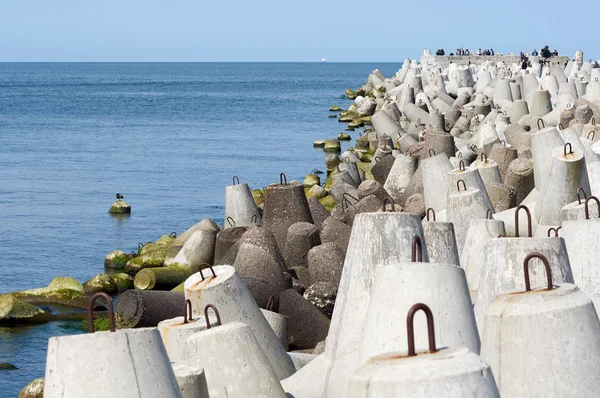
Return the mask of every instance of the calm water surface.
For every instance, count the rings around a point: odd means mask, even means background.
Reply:
[[[398,70],[402,64],[155,63],[25,64],[0,63],[0,293],[45,286],[56,276],[71,276],[82,282],[103,271],[103,258],[112,250],[121,249],[127,252],[136,249],[138,243],[157,239],[160,235],[174,231],[181,232],[203,218],[210,217],[222,224],[224,189],[234,174],[252,187],[260,188],[278,180],[279,172],[286,172],[288,180],[301,178],[315,168],[324,169],[324,153],[311,147],[314,140],[335,137],[346,126],[326,117],[332,103],[347,107],[349,101],[338,99],[344,88],[362,86],[371,70],[378,68],[388,77]],[[44,376],[47,337],[77,333],[72,322],[54,322],[40,326],[16,328],[0,327],[0,362],[9,362],[18,367],[18,371],[0,371],[0,396],[13,397],[32,379]],[[116,192],[122,193],[133,208],[131,217],[119,220],[106,214]]]

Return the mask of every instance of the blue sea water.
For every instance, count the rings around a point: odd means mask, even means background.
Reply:
[[[345,88],[362,86],[371,70],[378,68],[388,77],[398,70],[402,64],[330,63],[0,63],[0,293],[46,286],[54,276],[71,276],[82,282],[103,271],[103,259],[112,249],[135,250],[138,243],[156,239],[163,234],[183,231],[206,216],[222,224],[224,189],[236,174],[252,187],[260,188],[278,180],[279,172],[285,172],[289,180],[302,178],[313,169],[324,169],[324,153],[311,147],[314,140],[334,137],[346,127],[328,117],[331,104],[347,107],[349,101],[338,98]],[[76,332],[70,322],[62,321],[38,326],[18,327],[0,327],[0,361],[14,364],[20,370],[0,372],[0,397],[15,397],[28,382],[44,375],[47,338]],[[118,191],[132,206],[132,216],[122,219],[113,218],[106,213]]]

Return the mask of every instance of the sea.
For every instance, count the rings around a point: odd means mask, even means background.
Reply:
[[[56,276],[71,276],[82,283],[104,270],[103,262],[105,255],[118,248],[127,252],[137,249],[138,243],[155,240],[165,233],[182,232],[203,218],[211,218],[222,225],[224,210],[224,186],[231,185],[233,175],[254,188],[260,188],[279,180],[279,172],[300,181],[314,169],[325,170],[323,152],[312,145],[315,140],[335,137],[347,127],[330,116],[329,108],[334,104],[347,108],[349,100],[339,98],[347,87],[356,88],[365,83],[369,73],[378,67],[385,76],[391,76],[401,67],[401,63],[0,63],[0,293],[44,287]],[[16,397],[21,389],[32,380],[44,376],[48,337],[83,333],[72,321],[57,321],[35,326],[0,326],[0,362],[12,363],[18,370],[0,370],[0,397]],[[130,217],[115,218],[107,213],[117,193],[121,193],[133,208]],[[361,130],[349,133],[356,139]]]

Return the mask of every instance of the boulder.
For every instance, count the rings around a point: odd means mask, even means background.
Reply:
[[[337,287],[332,285],[331,283],[323,282],[317,282],[307,288],[303,295],[305,299],[306,299],[329,319],[331,319],[337,294]]]
[[[77,291],[84,293],[84,289],[83,285],[73,278],[69,277],[55,277],[50,283],[47,288],[51,290],[69,289]]]
[[[329,328],[330,320],[324,315],[320,311],[301,295],[293,289],[287,289],[280,293],[280,301],[279,310],[280,314],[287,316],[290,320],[288,326],[289,344],[290,350],[299,349],[305,349],[314,348],[318,343],[326,338]]]
[[[117,291],[118,293],[122,293],[126,291],[134,288],[133,284],[134,278],[131,276],[125,273],[116,273],[111,275],[117,286]]]
[[[43,398],[44,386],[44,378],[39,378],[34,380],[24,387],[19,394],[18,398]]]
[[[29,304],[55,304],[86,309],[89,301],[88,297],[84,292],[83,286],[72,278],[55,278],[47,287],[34,289],[11,293],[15,297]]]
[[[105,258],[104,263],[105,268],[114,268],[121,269],[125,268],[126,263],[133,257],[120,250],[114,250],[108,254]]]
[[[116,294],[118,291],[118,286],[112,277],[106,274],[102,273],[95,276],[83,284],[84,292],[88,295],[92,295],[99,292],[102,292],[110,294]]]
[[[122,200],[115,200],[109,209],[108,213],[115,214],[127,214],[131,213],[131,205],[126,202]]]
[[[40,315],[45,313],[44,311],[32,305],[20,300],[9,294],[0,295],[0,323],[9,322],[18,322],[35,320]]]

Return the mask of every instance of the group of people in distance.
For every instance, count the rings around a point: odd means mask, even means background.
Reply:
[[[467,56],[471,55],[484,56],[492,56],[496,55],[493,49],[488,49],[482,50],[480,47],[476,53],[472,53],[469,49],[458,48],[455,54],[450,52],[449,56]],[[437,56],[441,56],[446,55],[444,50],[443,49],[439,49],[435,52]]]
[[[531,56],[540,56],[540,63],[546,62],[550,58],[554,56],[558,56],[559,54],[555,48],[553,52],[549,51],[549,46],[546,46],[540,50],[540,54],[535,48],[531,54]],[[526,53],[520,52],[520,61],[522,69],[527,69],[528,66],[531,66],[530,55],[527,51]]]

